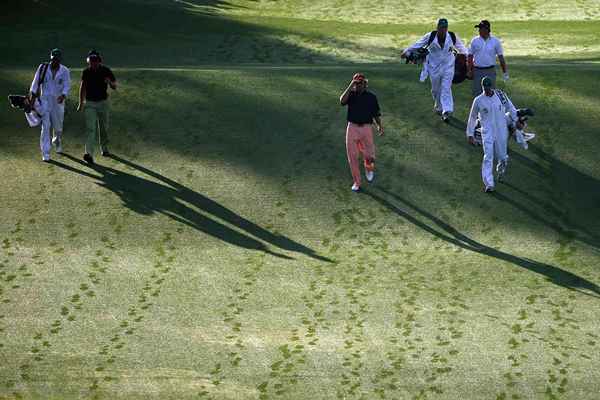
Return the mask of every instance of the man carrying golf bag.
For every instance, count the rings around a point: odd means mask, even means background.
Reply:
[[[42,160],[46,162],[50,160],[50,151],[53,144],[57,153],[62,153],[62,137],[65,105],[65,101],[70,89],[70,72],[68,68],[61,64],[62,54],[59,49],[53,49],[50,54],[50,63],[43,63],[38,67],[31,85],[29,99],[30,104],[34,107],[41,120],[41,129],[40,144],[42,155]]]

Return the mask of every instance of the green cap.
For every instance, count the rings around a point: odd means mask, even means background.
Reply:
[[[444,18],[442,18],[438,20],[437,28],[447,28],[448,26],[448,20]]]
[[[485,88],[491,88],[493,87],[493,83],[492,79],[488,76],[486,76],[482,78],[481,83],[482,87]]]
[[[50,57],[51,60],[57,58],[60,60],[62,57],[62,53],[60,49],[56,48],[55,48],[51,50]]]

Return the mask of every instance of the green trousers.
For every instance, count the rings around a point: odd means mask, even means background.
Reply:
[[[110,108],[108,100],[102,101],[86,101],[84,110],[86,123],[87,139],[84,152],[94,157],[95,146],[99,143],[103,151],[107,149],[108,139],[109,115]]]

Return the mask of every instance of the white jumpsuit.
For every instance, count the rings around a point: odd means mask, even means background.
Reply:
[[[436,35],[428,49],[429,53],[424,64],[420,79],[424,82],[428,76],[431,81],[431,91],[436,111],[453,113],[453,106],[452,82],[454,75],[455,56],[452,48],[455,48],[462,54],[466,54],[467,50],[460,38],[456,34],[456,45],[453,44],[451,36],[448,32],[445,39],[445,43],[441,46]],[[406,52],[412,52],[428,45],[429,39],[431,33],[427,33],[420,39],[406,50]]]
[[[55,74],[49,65],[43,82],[39,82],[43,69],[43,63],[37,70],[31,85],[31,92],[36,94],[38,87],[38,82],[41,86],[41,105],[40,110],[42,123],[40,141],[40,146],[43,159],[48,160],[50,157],[51,144],[54,143],[58,149],[61,145],[64,116],[65,102],[58,103],[58,97],[62,95],[68,96],[70,88],[70,72],[68,68],[61,64]],[[51,129],[55,130],[51,139]]]
[[[507,118],[506,113],[510,113],[511,119],[516,120],[517,114],[515,107],[505,93],[499,90],[495,89],[492,96],[487,96],[485,92],[475,98],[470,113],[466,133],[468,137],[473,137],[478,118],[481,125],[482,142],[484,153],[482,165],[482,176],[483,182],[486,188],[495,186],[493,172],[494,155],[497,159],[497,171],[503,173],[506,168],[508,163],[507,144],[509,133],[507,125]]]

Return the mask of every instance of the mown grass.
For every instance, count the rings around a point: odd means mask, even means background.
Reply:
[[[534,107],[537,113],[530,126],[539,136],[528,152],[512,147],[509,181],[493,197],[480,193],[480,150],[466,146],[463,124],[470,104],[468,83],[455,88],[457,118],[448,126],[433,116],[427,85],[419,84],[415,67],[396,64],[345,65],[349,59],[324,51],[327,66],[281,66],[273,56],[264,56],[263,65],[236,65],[234,61],[256,61],[264,50],[223,34],[222,26],[238,26],[240,38],[245,27],[224,16],[191,16],[164,5],[166,21],[179,22],[159,38],[149,35],[155,23],[142,26],[138,42],[108,35],[103,46],[112,52],[121,89],[113,95],[112,149],[116,158],[98,158],[99,166],[91,169],[80,161],[84,141],[83,120],[70,101],[65,131],[66,156],[56,156],[51,166],[39,162],[37,129],[25,128],[23,115],[7,108],[0,110],[0,166],[3,176],[0,205],[0,398],[212,398],[216,399],[385,398],[533,398],[594,399],[598,392],[598,249],[600,245],[600,170],[597,162],[600,101],[595,89],[600,71],[592,64],[569,66],[514,63],[507,89],[516,105]],[[352,195],[344,148],[344,110],[336,100],[354,71],[364,70],[382,105],[387,134],[378,140],[378,180],[361,195]],[[216,46],[210,38],[223,39],[223,65],[183,69],[153,69],[160,66],[184,64],[182,54],[196,32],[212,32],[196,42],[197,49]],[[8,42],[15,56],[0,73],[2,92],[20,92],[27,86],[33,69],[22,65],[39,58]],[[140,10],[137,3],[124,3],[113,24],[135,30],[137,20],[153,16],[155,2]],[[268,42],[274,19],[257,20],[247,34]],[[280,23],[301,32],[328,26],[289,19]],[[272,41],[295,65],[307,62],[290,46]],[[201,51],[187,65],[216,62]],[[88,48],[74,37],[68,54]],[[70,18],[86,14],[72,3]],[[247,14],[267,3],[249,3]],[[180,34],[184,44],[168,46]],[[81,29],[65,23],[65,33]]]

